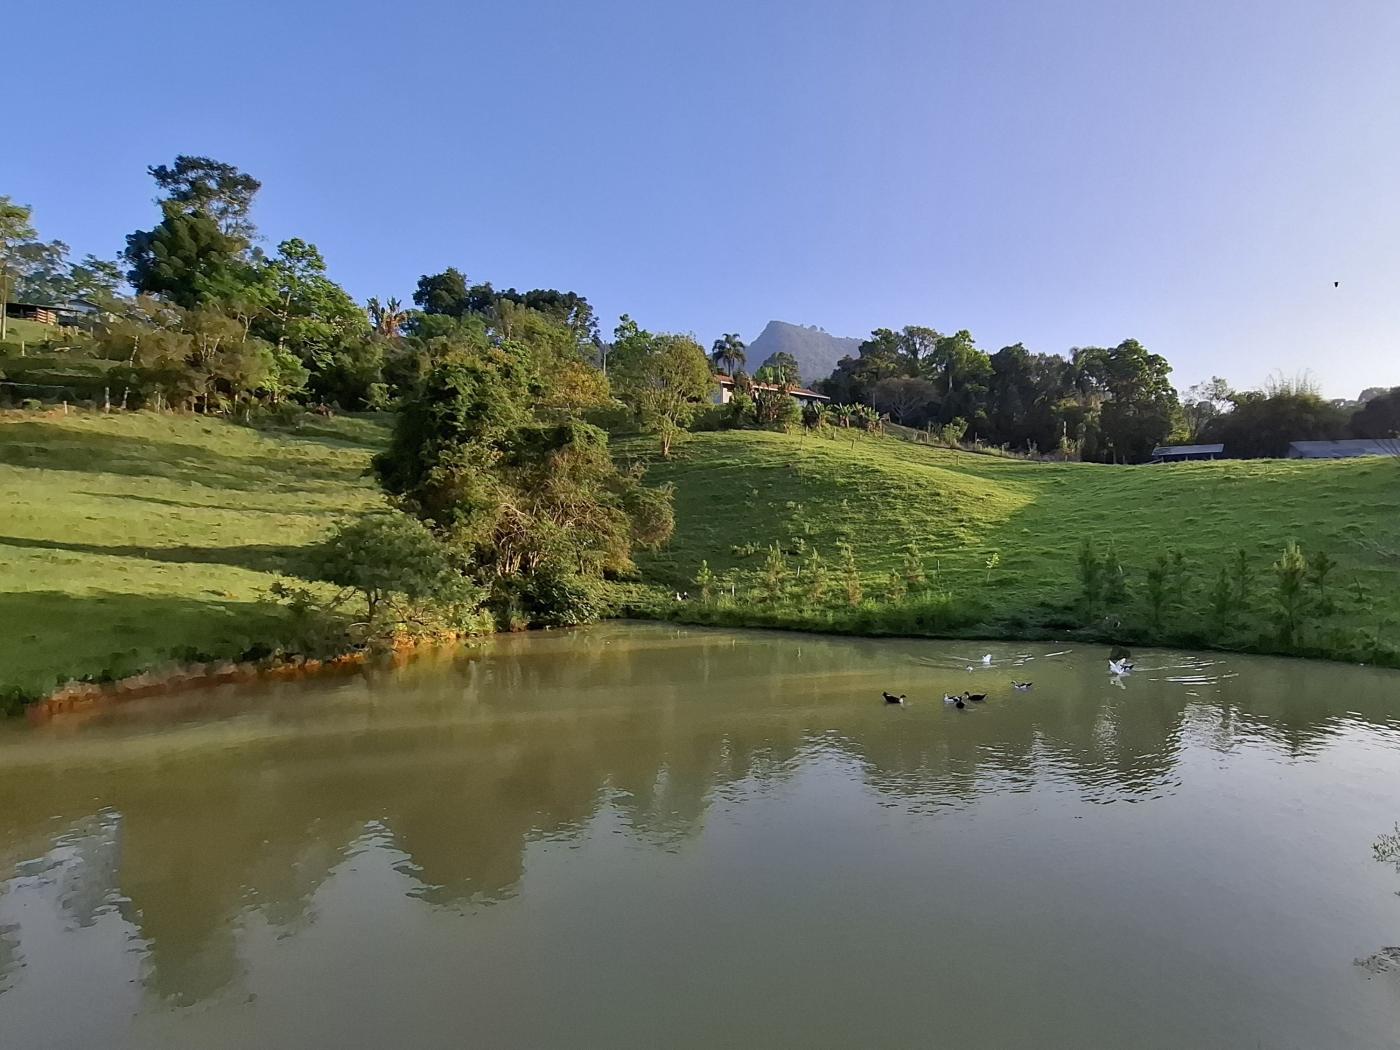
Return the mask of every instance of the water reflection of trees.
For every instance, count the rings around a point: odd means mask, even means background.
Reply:
[[[867,784],[894,802],[914,806],[968,805],[985,792],[1051,787],[1091,800],[1144,799],[1172,790],[1178,756],[1187,745],[1226,751],[1251,738],[1290,756],[1308,756],[1348,719],[1385,720],[1395,679],[1337,667],[1321,673],[1349,680],[1344,701],[1299,690],[1296,665],[1254,661],[1248,677],[1187,688],[1141,679],[1122,692],[1107,689],[1098,660],[1060,666],[1028,696],[990,710],[954,713],[933,699],[957,683],[914,662],[915,644],[745,638],[699,632],[637,637],[608,629],[573,638],[510,640],[476,654],[340,684],[318,702],[290,687],[238,709],[226,740],[177,746],[119,766],[41,764],[0,775],[0,863],[55,850],[54,827],[62,827],[63,910],[79,926],[113,906],[138,930],[149,952],[145,984],[154,993],[188,1003],[213,994],[237,978],[239,920],[254,915],[284,930],[309,921],[315,891],[375,827],[402,851],[418,897],[455,908],[512,896],[522,882],[527,847],[534,841],[577,838],[606,805],[635,836],[672,847],[696,835],[713,800],[738,790],[779,790],[814,750],[858,763]],[[920,708],[886,710],[876,701],[880,679],[901,676],[929,687]],[[0,976],[18,955],[20,940],[0,931]]]

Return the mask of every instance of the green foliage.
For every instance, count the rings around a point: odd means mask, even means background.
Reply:
[[[785,594],[791,574],[787,562],[787,558],[780,545],[774,543],[769,548],[763,565],[761,578],[763,596],[770,602],[780,601]]]
[[[904,602],[908,594],[907,584],[902,575],[896,570],[891,570],[886,580],[885,587],[885,601],[892,605],[898,605]]]
[[[490,519],[497,495],[489,470],[503,442],[530,419],[529,402],[537,381],[520,354],[503,347],[478,346],[448,352],[431,372],[418,393],[401,407],[388,449],[374,458],[374,468],[382,486],[413,512],[443,528],[478,527]]]
[[[1190,588],[1190,575],[1185,556],[1181,550],[1172,548],[1169,552],[1168,595],[1171,601],[1179,608],[1183,608],[1188,604]]]
[[[994,570],[1001,564],[1000,551],[992,551],[985,559],[986,576],[985,583],[990,584]]]
[[[1224,443],[1227,455],[1239,458],[1286,457],[1290,442],[1298,440],[1336,439],[1346,436],[1348,420],[1346,412],[1325,400],[1314,390],[1288,384],[1269,391],[1247,391],[1234,394],[1229,398],[1233,409],[1212,420],[1206,429],[1207,440]]]
[[[675,528],[670,489],[642,486],[642,469],[620,470],[612,459],[606,432],[569,414],[556,383],[542,381],[532,366],[530,345],[509,341],[448,349],[414,396],[402,406],[389,449],[375,458],[375,469],[386,491],[433,528],[475,574],[488,582],[503,623],[523,616],[525,623],[573,623],[601,605],[590,580],[633,572],[632,551],[662,545]]]
[[[747,347],[737,333],[725,333],[712,344],[711,360],[718,371],[732,377],[745,365]]]
[[[713,601],[718,583],[718,579],[709,566],[708,561],[702,560],[694,580],[696,586],[702,602],[707,604]]]
[[[925,571],[923,555],[916,541],[911,540],[904,545],[901,567],[902,575],[908,590],[916,592],[922,589],[927,583],[927,576]]]
[[[456,629],[468,623],[480,604],[484,593],[468,581],[443,544],[414,517],[395,511],[369,513],[340,525],[307,558],[305,573],[309,578],[327,581],[357,595],[364,605],[370,635],[392,635],[411,630]]]
[[[841,560],[841,570],[842,584],[847,602],[851,606],[859,606],[863,599],[863,586],[859,570],[856,561],[853,547],[848,544],[842,544],[839,548]]]
[[[1167,557],[1159,553],[1154,562],[1146,571],[1145,576],[1146,582],[1145,593],[1148,605],[1151,626],[1154,631],[1161,632],[1163,625],[1163,619],[1168,597],[1169,579],[1171,570]]]
[[[761,426],[780,426],[785,427],[796,426],[801,420],[801,408],[786,389],[760,388],[755,391],[753,399],[753,416],[755,423]]]
[[[264,397],[274,401],[300,390],[306,379],[305,369],[288,353],[250,334],[243,324],[212,308],[187,309],[142,297],[126,316],[98,329],[92,344],[99,357],[124,362],[108,374],[112,385],[129,390],[137,406],[197,408],[206,412],[228,411],[253,398]]]
[[[317,247],[296,237],[279,243],[276,254],[252,271],[244,298],[257,306],[252,325],[252,332],[275,346],[288,350],[314,372],[329,367],[342,345],[349,340],[364,340],[370,332],[366,315],[348,294],[326,276],[326,264]]]
[[[830,573],[817,548],[814,546],[809,548],[803,570],[803,575],[806,582],[806,595],[808,600],[815,605],[822,605],[827,601],[830,589]]]
[[[1308,569],[1307,561],[1299,545],[1291,541],[1285,548],[1281,557],[1273,566],[1276,583],[1273,614],[1280,644],[1286,649],[1293,649],[1299,641],[1305,610],[1305,594],[1304,590]]]
[[[1249,605],[1254,572],[1247,551],[1241,548],[1237,550],[1234,558],[1228,569],[1234,591],[1234,599],[1236,606],[1242,608]]]
[[[641,431],[659,436],[662,457],[668,456],[676,439],[709,399],[713,382],[707,358],[697,343],[688,336],[650,333],[627,324],[624,318],[609,358],[609,373],[623,400],[634,408]]]
[[[260,182],[232,165],[206,157],[179,155],[172,165],[151,166],[148,171],[169,203],[183,211],[208,217],[225,233],[251,242],[256,232],[250,218],[252,201],[261,186]]]
[[[1095,616],[1105,598],[1106,576],[1104,565],[1099,556],[1094,541],[1091,537],[1085,537],[1081,542],[1077,559],[1080,587],[1080,599],[1086,615],[1091,618]]]
[[[249,243],[241,237],[225,232],[214,218],[201,212],[186,212],[168,200],[163,205],[163,219],[154,229],[129,234],[123,256],[130,268],[126,276],[138,293],[159,296],[185,309],[232,306],[245,300],[244,291],[253,279],[253,272],[244,257]]]
[[[1217,639],[1231,628],[1237,608],[1236,591],[1228,569],[1222,566],[1208,594],[1208,601],[1211,628]]]
[[[1327,581],[1338,564],[1324,549],[1320,549],[1308,557],[1308,581],[1316,593],[1317,608],[1326,615],[1333,610],[1333,603],[1327,591]]]
[[[1107,605],[1120,605],[1128,600],[1127,574],[1119,555],[1116,543],[1110,542],[1103,556],[1102,562],[1103,598]]]

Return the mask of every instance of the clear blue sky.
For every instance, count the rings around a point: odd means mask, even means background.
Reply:
[[[1173,362],[1180,388],[1216,372],[1243,386],[1310,368],[1334,397],[1400,378],[1400,2],[1074,1],[936,3],[572,2],[96,2],[81,0],[55,12],[32,2],[5,12],[5,65],[12,122],[0,159],[0,191],[34,206],[42,234],[106,256],[156,216],[146,166],[189,152],[233,162],[264,181],[255,216],[269,244],[293,234],[316,242],[353,295],[409,295],[419,274],[453,266],[500,286],[573,288],[590,297],[607,327],[625,310],[647,327],[694,332],[706,344],[725,329],[752,338],[771,317],[852,335],[911,322],[971,331],[986,350],[1017,341],[1044,352],[1135,337]]]

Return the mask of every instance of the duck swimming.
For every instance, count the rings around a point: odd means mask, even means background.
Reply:
[[[943,701],[946,704],[953,704],[961,702],[961,697],[955,695],[945,694]]]
[[[1124,657],[1123,659],[1117,660],[1110,659],[1108,663],[1109,672],[1113,675],[1118,676],[1122,676],[1131,673],[1133,669],[1133,663]]]
[[[1028,691],[1032,688],[1033,684],[1032,682],[1013,682],[1011,683],[1014,690],[1022,692]]]
[[[889,704],[903,704],[906,699],[904,693],[897,696],[887,692],[882,692],[882,696],[885,702]]]
[[[986,700],[986,693],[972,694],[968,692],[964,692],[963,699],[970,702],[981,702]]]

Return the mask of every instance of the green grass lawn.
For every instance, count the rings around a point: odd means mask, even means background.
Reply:
[[[756,575],[768,544],[813,544],[833,565],[839,543],[852,545],[869,594],[878,595],[909,541],[918,543],[935,590],[949,594],[961,633],[1017,635],[1075,626],[1076,554],[1085,536],[1118,546],[1133,597],[1109,613],[1141,632],[1143,571],[1158,552],[1175,546],[1188,558],[1195,605],[1177,611],[1163,641],[1257,648],[1272,583],[1267,569],[1289,539],[1329,552],[1339,563],[1331,584],[1338,610],[1312,631],[1310,651],[1345,655],[1356,632],[1371,631],[1396,644],[1400,628],[1400,564],[1383,560],[1368,544],[1400,547],[1400,461],[1191,463],[1156,468],[1027,463],[860,435],[831,438],[761,432],[692,434],[669,461],[653,461],[649,481],[676,483],[677,533],[668,550],[638,559],[653,596],[691,591],[698,564]],[[103,414],[0,413],[0,693],[39,693],[70,677],[121,675],[191,657],[234,658],[257,642],[278,642],[278,616],[259,600],[305,544],[324,533],[337,516],[377,502],[376,488],[364,472],[387,433],[387,421],[347,417],[309,421],[293,432],[260,431],[218,419],[155,413]],[[1232,639],[1202,638],[1201,596],[1224,558],[1241,547],[1251,553],[1257,573],[1255,610]],[[730,610],[728,621],[839,629],[807,604],[797,588],[782,609]],[[942,634],[938,626],[872,617],[843,629]],[[617,442],[620,455],[653,457],[654,441],[637,438]],[[703,620],[709,614],[692,601],[668,612]]]
[[[112,414],[0,413],[0,691],[40,692],[69,677],[130,673],[196,652],[219,658],[236,656],[254,642],[275,640],[269,611],[258,601],[299,546],[320,535],[339,514],[364,508],[377,498],[373,482],[363,476],[373,448],[383,441],[383,424],[350,418],[319,420],[294,434],[266,433],[219,420],[151,413]]]
[[[21,344],[31,348],[49,341],[61,341],[63,329],[56,325],[44,324],[36,321],[16,318],[7,318],[5,340],[0,346],[7,353],[11,351],[17,352]]]
[[[1400,564],[1378,557],[1371,544],[1400,548],[1400,461],[1380,458],[1330,462],[1228,461],[1125,467],[1070,463],[1033,463],[861,435],[833,439],[800,434],[720,432],[691,435],[669,461],[654,461],[648,480],[676,483],[678,533],[667,551],[641,559],[644,573],[669,589],[695,592],[694,575],[702,558],[716,571],[759,569],[764,552],[746,553],[745,544],[792,546],[796,537],[818,548],[831,566],[840,543],[851,544],[869,591],[877,592],[902,559],[904,544],[916,541],[938,585],[993,632],[1068,625],[1078,588],[1077,553],[1086,536],[1102,547],[1114,544],[1128,573],[1131,601],[1108,613],[1128,623],[1143,620],[1143,573],[1158,553],[1178,548],[1186,559],[1195,600],[1174,613],[1171,638],[1200,641],[1205,592],[1227,557],[1243,547],[1257,571],[1255,613],[1241,617],[1244,636],[1262,630],[1271,599],[1269,567],[1291,539],[1310,551],[1324,549],[1339,563],[1328,584],[1338,607],[1310,637],[1315,647],[1338,650],[1327,638],[1338,632],[1378,631],[1400,646]],[[621,446],[639,455],[650,447],[635,439]],[[1232,641],[1255,647],[1249,636]]]

